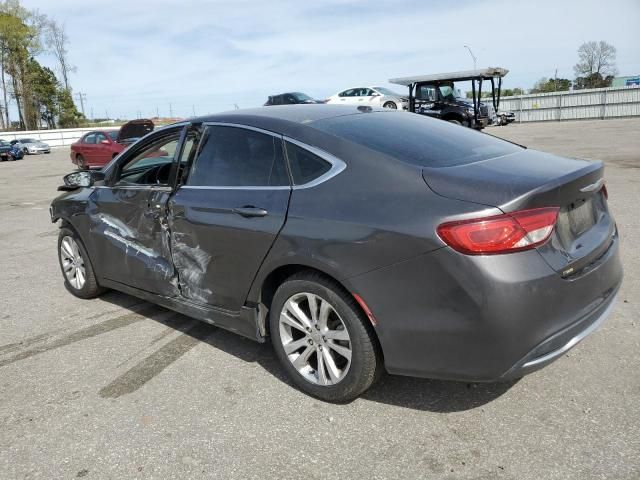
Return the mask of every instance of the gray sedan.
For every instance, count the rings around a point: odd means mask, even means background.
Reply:
[[[617,227],[609,210],[602,163],[564,158],[532,150],[439,120],[382,108],[327,105],[292,105],[222,113],[168,126],[150,133],[116,157],[102,170],[70,173],[51,207],[52,221],[60,221],[58,252],[61,272],[68,291],[79,298],[94,298],[111,287],[261,342],[270,340],[284,369],[297,388],[326,401],[345,402],[361,394],[385,371],[395,374],[470,381],[492,381],[519,378],[556,360],[601,324],[608,315],[622,279]]]

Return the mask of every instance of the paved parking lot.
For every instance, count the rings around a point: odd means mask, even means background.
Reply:
[[[486,131],[532,147],[566,155],[606,160],[610,204],[620,227],[626,276],[616,308],[604,326],[554,365],[512,384],[468,384],[388,376],[359,400],[340,406],[323,403],[303,395],[289,385],[269,348],[117,292],[89,302],[77,299],[65,291],[56,258],[57,227],[49,222],[47,207],[63,174],[71,170],[67,149],[0,166],[0,478],[222,478],[313,478],[632,479],[640,478],[640,222],[637,205],[640,194],[640,119],[513,125]]]

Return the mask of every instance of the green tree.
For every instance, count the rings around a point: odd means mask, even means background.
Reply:
[[[599,73],[595,72],[585,77],[577,77],[574,82],[574,88],[577,89],[602,88],[609,87],[614,79],[614,75],[608,75],[604,77]]]
[[[57,97],[58,111],[59,112],[58,125],[61,128],[70,128],[79,126],[84,117],[77,109],[73,101],[70,91],[63,87],[58,89]]]
[[[572,82],[568,79],[560,78],[552,79],[548,79],[544,77],[535,83],[533,88],[530,91],[530,93],[547,93],[557,91],[567,91],[571,88]]]
[[[37,121],[43,120],[49,128],[56,128],[56,119],[59,114],[59,105],[58,105],[60,85],[53,71],[46,67],[42,67],[35,59],[31,59],[29,66],[29,75],[28,79],[31,86],[32,94],[32,99],[35,103],[35,112],[38,116]]]

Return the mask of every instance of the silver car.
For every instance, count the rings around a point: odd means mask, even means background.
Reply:
[[[23,150],[25,154],[36,154],[43,153],[47,154],[50,153],[51,149],[49,145],[39,140],[32,138],[24,138],[10,142],[15,145],[16,145]]]

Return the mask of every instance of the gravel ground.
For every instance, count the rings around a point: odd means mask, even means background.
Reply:
[[[116,292],[91,301],[78,300],[65,291],[56,258],[56,225],[50,223],[47,209],[62,175],[71,169],[66,148],[13,163],[0,163],[0,313],[0,479],[45,478],[261,478],[303,478],[636,479],[640,477],[640,337],[638,316],[640,300],[640,223],[635,202],[640,194],[640,120],[620,120],[530,124],[490,128],[486,131],[535,148],[571,156],[605,159],[610,203],[620,227],[626,276],[618,303],[608,321],[570,353],[547,368],[512,384],[468,384],[388,376],[361,398],[345,406],[326,404],[303,395],[288,384],[268,344],[261,345]]]

